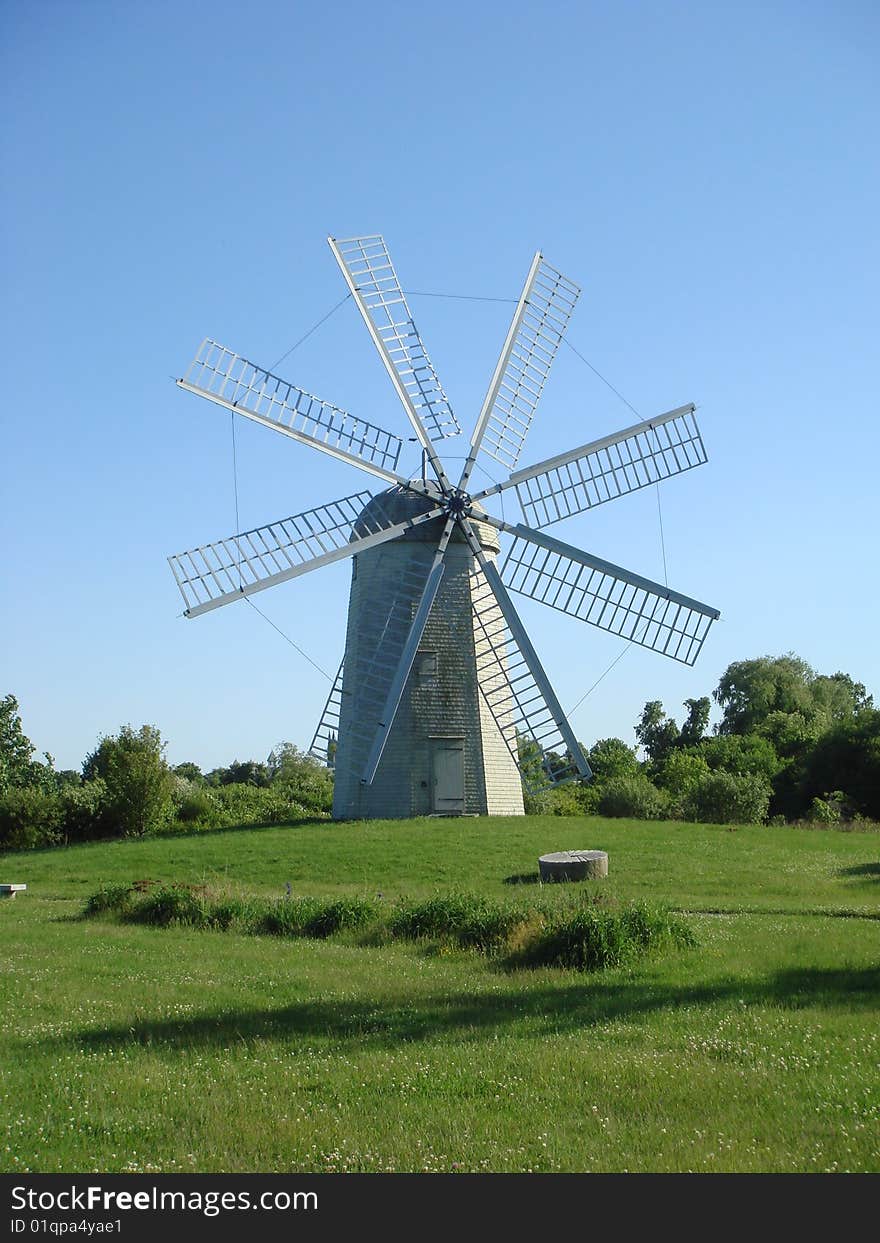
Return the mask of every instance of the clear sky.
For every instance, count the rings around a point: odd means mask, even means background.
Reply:
[[[731,3],[450,1],[440,5],[201,0],[7,0],[1,8],[4,238],[0,692],[18,696],[26,733],[62,767],[78,767],[101,733],[149,721],[169,740],[168,759],[212,766],[265,755],[281,739],[308,746],[328,682],[245,603],[187,622],[165,557],[235,531],[230,415],[173,385],[206,335],[268,367],[346,293],[325,237],[384,233],[406,289],[516,299],[535,249],[584,287],[568,340],[646,417],[695,400],[710,462],[660,488],[670,585],[723,611],[693,670],[631,647],[571,718],[583,742],[614,734],[629,740],[644,701],[659,697],[674,714],[686,697],[709,693],[730,661],[793,650],[822,672],[845,669],[878,695],[878,290],[880,11],[874,1]],[[368,476],[240,418],[236,427],[241,527],[253,527],[371,486]],[[409,428],[351,300],[287,358],[280,371],[293,382],[404,436]],[[463,426],[472,427],[510,319],[508,304],[412,297],[419,328]],[[630,425],[635,417],[571,350],[560,350],[520,465]],[[344,562],[263,593],[254,602],[324,670],[334,673],[342,654],[350,567]],[[656,492],[651,488],[554,527],[552,534],[657,580],[663,575]],[[570,708],[626,647],[623,641],[523,600],[522,614],[564,706]],[[448,461],[467,452],[459,439],[442,445]]]

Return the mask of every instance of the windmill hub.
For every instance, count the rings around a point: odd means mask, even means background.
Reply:
[[[465,465],[454,482],[434,444],[462,431],[418,332],[383,237],[327,239],[421,449],[421,476],[400,472],[405,439],[308,392],[206,338],[178,386],[379,479],[385,491],[356,493],[169,558],[189,619],[344,558],[351,558],[352,577],[346,652],[309,750],[335,768],[334,817],[398,817],[426,814],[522,814],[522,784],[534,792],[566,780],[591,777],[590,768],[509,594],[515,592],[687,665],[693,664],[718,610],[551,536],[544,528],[691,469],[708,460],[691,403],[521,469],[516,465],[580,290],[536,253],[472,434]],[[486,512],[481,502],[506,493],[518,501],[524,520],[512,523]],[[471,478],[485,454],[510,476],[473,492]],[[500,567],[495,564],[502,534],[513,538]]]
[[[444,501],[444,506],[448,514],[457,519],[464,517],[470,516],[472,507],[470,498],[466,493],[455,490],[451,495],[446,497]]]

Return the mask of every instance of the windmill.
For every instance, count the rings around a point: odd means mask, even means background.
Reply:
[[[327,240],[423,451],[421,471],[415,478],[399,470],[403,439],[306,392],[208,338],[178,386],[363,470],[385,486],[377,493],[364,491],[169,558],[189,619],[346,557],[352,559],[352,577],[346,649],[313,741],[312,752],[335,768],[334,817],[403,817],[422,814],[522,813],[522,783],[535,790],[592,774],[510,596],[513,591],[687,665],[694,664],[717,610],[548,535],[546,527],[701,464],[707,459],[691,403],[523,469],[516,469],[538,402],[580,291],[537,252],[532,262],[457,480],[450,479],[434,444],[461,430],[424,347],[382,236]],[[474,491],[470,480],[482,454],[511,472],[505,481]],[[526,521],[513,524],[487,513],[483,501],[514,492]],[[501,535],[512,537],[500,571],[496,564]]]

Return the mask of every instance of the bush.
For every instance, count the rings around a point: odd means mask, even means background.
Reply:
[[[600,791],[596,784],[576,781],[570,781],[536,794],[523,793],[525,813],[531,815],[582,816],[597,814]]]
[[[87,781],[100,777],[106,784],[106,817],[110,833],[121,836],[142,836],[159,828],[168,820],[172,811],[173,780],[163,756],[165,746],[156,727],[145,725],[136,731],[129,725],[124,725],[117,735],[103,737],[95,751],[84,761],[83,774]]]
[[[23,850],[55,845],[63,841],[64,808],[60,794],[36,788],[10,788],[0,796],[0,848],[8,850]]]
[[[220,819],[218,802],[210,791],[202,785],[175,773],[173,794],[174,802],[174,816],[177,821],[187,824],[200,823],[207,825],[217,825]]]
[[[220,899],[207,905],[205,913],[205,924],[208,928],[226,931],[230,929],[249,931],[255,927],[262,915],[262,908],[265,904],[258,899],[242,897],[229,897]]]
[[[624,909],[606,909],[598,896],[562,911],[537,905],[517,908],[495,904],[483,897],[452,893],[424,901],[400,902],[394,908],[366,898],[350,897],[327,900],[311,897],[268,901],[257,897],[213,896],[202,887],[183,885],[157,886],[144,880],[133,884],[109,884],[86,900],[84,916],[114,914],[126,922],[211,929],[229,929],[259,935],[324,938],[349,930],[371,927],[385,939],[438,940],[486,954],[503,954],[508,967],[546,965],[583,970],[595,970],[627,963],[638,956],[669,945],[685,947],[696,943],[690,929],[665,908],[638,903]]]
[[[852,818],[852,803],[845,793],[839,790],[826,794],[824,798],[816,797],[812,800],[808,820],[825,824],[839,824],[844,820]]]
[[[135,899],[136,890],[132,885],[121,883],[114,883],[106,886],[94,893],[87,899],[83,909],[83,916],[93,916],[109,912],[121,915],[131,910]]]
[[[671,945],[685,949],[696,944],[696,938],[689,927],[665,908],[636,902],[633,906],[617,912],[589,906],[551,916],[547,920],[543,928],[522,952],[521,959],[528,966],[546,965],[586,971],[600,970],[625,964],[653,950]]]
[[[589,749],[588,760],[595,779],[601,783],[617,777],[637,776],[640,771],[635,749],[630,747],[621,739],[613,737],[599,740]]]
[[[272,788],[283,790],[288,801],[302,807],[308,815],[329,814],[332,808],[333,790],[333,774],[314,757],[300,750],[291,743],[282,743],[269,754],[268,761],[268,770]]]
[[[359,897],[351,897],[325,901],[317,898],[306,897],[295,899],[285,899],[273,903],[270,909],[262,914],[257,923],[257,930],[278,936],[300,936],[318,939],[324,939],[341,931],[361,928],[377,920],[381,909],[377,902]]]
[[[610,817],[626,817],[638,819],[661,819],[670,812],[670,800],[664,791],[658,790],[642,773],[634,776],[623,776],[610,779],[601,791],[599,799],[599,814]]]
[[[389,930],[393,938],[417,940],[427,938],[451,941],[461,946],[486,951],[498,946],[508,938],[515,928],[525,922],[528,917],[528,913],[496,905],[481,897],[453,893],[422,901],[401,903],[393,913],[389,923]]]
[[[256,926],[256,931],[279,936],[304,936],[306,924],[318,914],[321,904],[317,898],[300,898],[275,901],[267,911],[261,915]]]
[[[294,820],[314,817],[307,807],[293,798],[290,791],[283,786],[273,785],[265,789],[248,785],[225,785],[211,791],[211,797],[219,809],[219,823],[224,826],[248,824],[265,824],[284,823]]]
[[[720,824],[754,824],[763,822],[767,815],[771,792],[770,782],[759,776],[751,774],[738,775],[717,770],[705,776],[688,792],[683,802],[683,812],[686,818],[700,822]]]
[[[202,926],[207,925],[205,894],[190,886],[176,885],[158,886],[147,893],[141,900],[123,913],[134,921],[162,926],[175,925]]]
[[[107,835],[111,830],[107,814],[107,792],[106,783],[100,777],[77,785],[68,782],[62,787],[61,792],[64,820],[64,831],[67,842],[72,842],[92,840]]]
[[[377,902],[359,897],[349,897],[322,903],[306,921],[304,927],[305,936],[322,939],[331,936],[340,931],[360,928],[373,922],[378,918],[380,907]]]
[[[690,750],[675,749],[666,759],[660,767],[657,776],[658,785],[667,791],[673,797],[681,799],[709,773],[710,769],[702,755]]]

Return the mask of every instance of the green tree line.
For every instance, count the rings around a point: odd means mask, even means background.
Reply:
[[[56,771],[51,755],[35,761],[33,746],[23,730],[17,698],[10,694],[0,701],[0,849],[25,849],[107,838],[140,836],[178,827],[202,829],[327,817],[332,801],[332,776],[322,765],[287,742],[272,750],[265,763],[235,761],[229,766],[205,774],[192,762],[170,767],[165,758],[166,745],[156,727],[123,725],[116,733],[100,737],[94,750],[85,757],[80,770]]]
[[[788,654],[733,662],[724,672],[711,696],[684,700],[685,714],[680,725],[658,700],[647,701],[634,729],[637,746],[631,747],[619,739],[604,739],[586,749],[595,778],[588,786],[563,787],[539,801],[545,810],[568,814],[573,810],[639,818],[672,818],[717,823],[759,823],[767,820],[833,823],[880,820],[880,715],[864,685],[845,673],[818,674],[800,657]],[[722,715],[712,732],[708,730],[713,698]]]
[[[880,820],[880,715],[864,685],[845,673],[818,674],[799,657],[791,654],[733,662],[724,672],[711,696],[685,700],[680,724],[658,700],[648,701],[634,727],[635,746],[617,738],[601,738],[585,749],[594,775],[590,783],[572,782],[526,800],[526,812],[678,819],[716,823],[759,823],[767,820],[833,823]],[[328,816],[332,802],[332,772],[290,743],[282,743],[263,761],[238,761],[203,773],[194,762],[168,766],[164,744],[157,727],[124,725],[114,734],[101,737],[78,771],[57,771],[49,753],[36,760],[34,747],[23,731],[17,698],[10,694],[0,701],[0,848],[17,849],[111,837],[138,836],[179,826],[200,829]],[[710,732],[712,698],[721,716]],[[519,740],[523,757],[528,764],[529,741]]]

